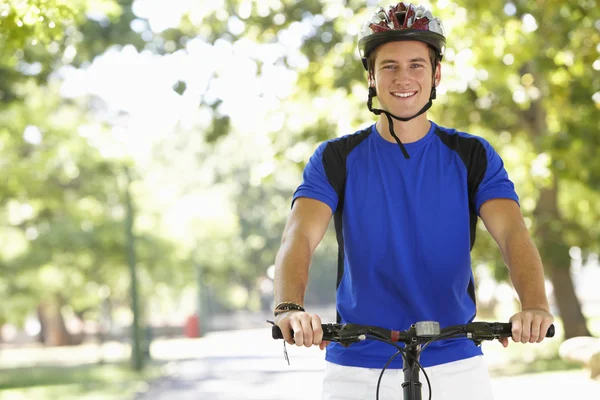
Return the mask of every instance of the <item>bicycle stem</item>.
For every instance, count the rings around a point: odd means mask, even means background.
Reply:
[[[404,381],[402,384],[404,400],[422,400],[422,395],[421,391],[422,385],[419,378],[420,368],[415,368],[416,364],[415,361],[418,361],[419,356],[418,352],[422,345],[418,344],[413,346],[406,346],[406,357],[403,357],[403,365]]]
[[[422,385],[419,374],[421,369],[415,368],[420,356],[419,351],[421,347],[414,323],[406,332],[405,345],[405,357],[403,357],[403,367],[404,381],[402,384],[404,400],[422,400],[422,395],[421,391]]]

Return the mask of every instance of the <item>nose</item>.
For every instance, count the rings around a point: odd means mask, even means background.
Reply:
[[[410,81],[410,76],[409,72],[406,68],[402,67],[398,67],[395,74],[393,80],[395,85],[396,84],[402,84],[406,83]]]

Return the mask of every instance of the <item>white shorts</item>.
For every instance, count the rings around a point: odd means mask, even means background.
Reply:
[[[426,368],[425,369],[430,380],[432,391],[432,400],[493,400],[493,393],[488,370],[482,355],[470,358]],[[377,383],[382,369],[377,369],[343,366],[326,361],[323,385],[322,400],[375,400]],[[399,369],[386,369],[382,379],[379,394],[379,400],[403,400],[403,390],[401,385],[404,381],[403,371]],[[420,375],[420,381],[422,385],[422,400],[429,400],[429,391],[426,379],[421,370]]]

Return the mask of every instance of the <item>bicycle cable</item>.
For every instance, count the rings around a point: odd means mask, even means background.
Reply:
[[[416,359],[414,361],[416,365],[420,368],[424,375],[426,379],[428,384],[429,394],[429,400],[432,400],[432,394],[430,381],[425,370],[419,362],[418,360],[420,355],[427,346],[435,341],[446,338],[446,339],[450,339],[454,337],[460,337],[458,333],[452,332],[444,333],[437,335],[433,337],[429,340],[418,350]],[[412,389],[414,390],[413,383],[413,370],[415,366],[414,364],[411,368],[411,373],[410,384]],[[413,396],[414,398],[414,391]]]
[[[433,337],[424,344],[417,352],[417,356],[413,361],[414,363],[411,368],[411,377],[409,381],[411,388],[412,397],[414,398],[415,396],[413,381],[413,369],[416,365],[423,373],[427,382],[429,394],[429,400],[432,400],[432,393],[430,380],[427,373],[418,360],[421,353],[427,346],[435,341],[442,339],[462,338],[461,332],[445,332],[447,333],[442,333]],[[412,355],[392,341],[383,335],[379,336],[376,332],[370,332],[372,338],[392,345],[398,349],[398,351],[388,359],[381,372],[378,381],[376,395],[376,400],[379,400],[379,391],[382,378],[385,371],[391,362],[400,354],[407,363],[408,364],[407,356],[412,358]]]
[[[390,357],[384,366],[379,376],[376,391],[376,400],[379,400],[379,394],[380,386],[383,375],[385,371],[389,365],[398,355],[402,355],[404,360],[408,365],[407,355],[410,356],[403,348],[398,345],[393,341],[382,335],[380,337],[378,334],[371,332],[372,339],[374,339],[391,345],[397,348],[399,350]],[[431,400],[431,385],[430,380],[426,372],[422,366],[417,359],[413,359],[414,363],[420,368],[424,375],[426,379],[428,385],[429,393],[429,400]],[[412,375],[411,373],[410,385],[411,389],[412,397],[415,397]]]
[[[449,332],[445,333],[442,333],[438,335],[434,336],[429,340],[423,344],[423,346],[419,350],[417,354],[420,355],[426,347],[432,343],[441,339],[445,339],[460,338],[462,337],[460,333],[454,332]]]

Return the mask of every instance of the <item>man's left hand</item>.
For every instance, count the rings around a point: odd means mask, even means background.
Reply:
[[[510,317],[510,322],[512,322],[512,338],[514,342],[529,343],[540,343],[546,336],[547,330],[554,321],[554,317],[547,311],[540,309],[526,309]],[[508,347],[508,338],[501,338],[500,341],[504,347]]]

